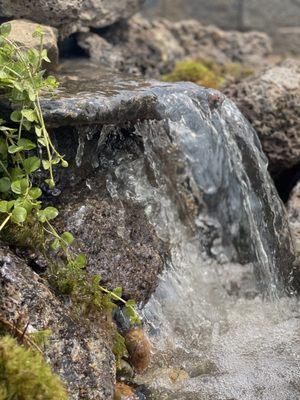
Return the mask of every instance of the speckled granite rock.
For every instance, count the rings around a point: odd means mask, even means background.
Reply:
[[[23,331],[28,322],[27,332],[34,332],[45,329],[50,329],[52,333],[48,343],[45,348],[45,354],[54,371],[59,375],[65,383],[71,400],[106,400],[113,399],[113,395],[115,380],[115,371],[114,358],[106,343],[100,324],[97,329],[93,324],[80,324],[75,322],[69,310],[49,289],[45,281],[30,269],[23,261],[5,248],[0,248],[0,316]]]
[[[270,165],[270,170],[274,175],[292,167],[300,163],[300,61],[291,59],[285,61],[279,65],[271,67],[256,75],[228,88],[225,93],[235,101],[238,106],[255,128],[261,140],[263,148],[269,159]]]

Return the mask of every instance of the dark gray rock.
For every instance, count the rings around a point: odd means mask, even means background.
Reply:
[[[94,400],[104,400],[113,399],[115,379],[115,368],[114,357],[106,342],[104,331],[100,321],[96,324],[90,320],[78,322],[74,322],[74,316],[70,311],[53,293],[48,287],[46,282],[35,273],[19,258],[6,248],[0,248],[0,316],[23,332],[28,323],[27,333],[32,333],[46,329],[51,330],[51,335],[48,343],[45,347],[45,354],[54,371],[60,376],[65,383],[71,400],[89,399]]]
[[[250,121],[256,130],[262,143],[263,148],[269,159],[271,172],[277,174],[300,163],[300,140],[299,136],[300,126],[300,63],[296,60],[287,60],[279,65],[271,67],[256,75],[228,88],[225,93],[234,100],[243,113]]]
[[[77,241],[77,250],[86,253],[89,261],[87,269],[91,275],[100,275],[102,279],[102,284],[112,289],[122,286],[124,299],[133,299],[139,302],[146,302],[157,286],[159,275],[163,269],[166,253],[166,247],[156,234],[153,227],[148,221],[142,208],[126,202],[113,202],[103,184],[95,179],[90,184],[95,187],[93,191],[89,190],[71,195],[68,190],[61,200],[60,217],[57,226],[63,231],[67,230],[73,233]],[[73,203],[69,197],[74,197]]]

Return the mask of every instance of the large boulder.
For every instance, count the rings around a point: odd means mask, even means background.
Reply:
[[[104,331],[100,323],[96,324],[83,320],[79,323],[74,321],[74,316],[68,307],[63,304],[48,287],[46,282],[41,278],[21,259],[17,257],[6,248],[0,248],[0,319],[23,332],[27,325],[27,334],[33,333],[47,329],[51,331],[49,340],[45,347],[44,352],[46,357],[53,369],[62,379],[68,390],[70,400],[88,399],[93,400],[108,400],[113,398],[115,379],[115,369],[114,356],[106,343]]]
[[[285,170],[300,164],[300,64],[298,60],[288,60],[276,66],[271,67],[256,75],[228,88],[226,92],[235,102],[254,127],[259,135],[263,148],[269,159],[271,172],[276,175]]]

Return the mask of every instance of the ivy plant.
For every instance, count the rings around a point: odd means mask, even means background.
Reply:
[[[68,168],[68,163],[55,147],[45,124],[40,102],[40,94],[51,92],[59,86],[55,77],[46,74],[42,67],[44,63],[50,62],[46,51],[43,47],[43,32],[39,26],[32,35],[39,39],[39,48],[22,49],[10,39],[11,27],[9,23],[5,23],[0,26],[0,95],[9,101],[13,110],[8,118],[0,120],[0,236],[9,225],[14,225],[22,230],[28,223],[37,223],[45,234],[44,247],[45,251],[63,254],[62,260],[67,262],[57,262],[57,268],[51,268],[50,280],[63,292],[81,299],[85,297],[98,308],[113,308],[118,303],[123,303],[127,315],[133,324],[138,323],[139,319],[134,301],[125,301],[122,297],[122,290],[118,288],[112,291],[100,285],[100,277],[90,277],[85,270],[87,259],[85,254],[76,254],[72,251],[73,235],[69,232],[58,233],[52,222],[60,212],[54,207],[50,206],[44,207],[41,198],[43,189],[33,184],[35,175],[39,170],[44,170],[47,175],[45,182],[52,189],[55,185],[54,166]]]

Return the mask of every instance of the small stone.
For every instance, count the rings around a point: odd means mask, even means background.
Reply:
[[[115,391],[114,400],[139,400],[138,396],[135,394],[133,388],[123,383],[117,383],[115,389]]]
[[[38,24],[30,21],[24,20],[13,20],[9,22],[11,25],[11,32],[9,36],[9,39],[13,40],[16,44],[22,48],[28,49],[33,48],[39,50],[40,46],[40,38],[32,36],[38,25]],[[44,33],[43,42],[43,47],[47,50],[48,56],[52,63],[44,63],[43,67],[50,69],[55,69],[58,63],[57,29],[45,25],[41,25],[41,28]]]
[[[148,366],[150,362],[151,345],[149,340],[145,332],[142,328],[132,328],[125,336],[125,342],[129,355],[129,361],[133,366],[135,370],[139,373],[143,372]]]

